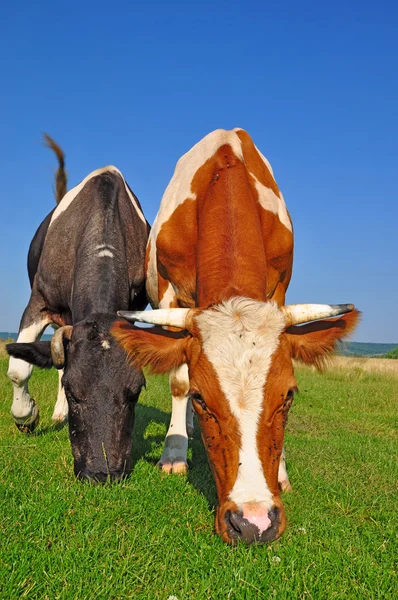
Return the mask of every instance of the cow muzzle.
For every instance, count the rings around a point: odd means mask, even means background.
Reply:
[[[259,544],[268,543],[273,541],[280,537],[285,529],[286,521],[283,507],[281,503],[277,501],[270,509],[263,503],[250,502],[244,503],[239,509],[233,502],[228,502],[219,508],[216,519],[216,529],[224,541],[233,545],[240,541],[246,544],[258,543]]]
[[[95,485],[99,484],[110,483],[116,483],[122,481],[128,477],[129,473],[123,470],[114,471],[106,472],[93,472],[86,470],[75,472],[78,479],[84,482],[87,482]]]

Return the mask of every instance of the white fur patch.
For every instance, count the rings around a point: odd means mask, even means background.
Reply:
[[[279,338],[285,326],[284,317],[275,303],[268,303],[236,297],[201,313],[196,319],[203,341],[203,350],[214,368],[232,413],[237,419],[241,437],[241,447],[239,453],[239,465],[237,477],[229,498],[241,507],[244,502],[264,502],[270,510],[272,504],[272,495],[265,480],[257,446],[257,433],[259,418],[262,412],[264,388],[272,357],[279,343]]]
[[[161,300],[161,308],[167,308],[171,307],[171,305],[176,299],[176,295],[173,287],[169,281],[166,291],[163,296]]]
[[[146,223],[145,217],[139,207],[135,198],[129,189],[121,172],[114,166],[110,165],[92,172],[76,186],[67,192],[58,205],[53,213],[49,227],[50,227],[60,214],[66,210],[86,184],[91,179],[106,172],[110,172],[114,171],[120,175],[123,181],[127,193],[140,219],[145,223]]]
[[[65,391],[62,385],[62,379],[64,371],[62,368],[58,372],[58,392],[57,399],[52,416],[52,420],[57,422],[61,422],[65,421],[68,415],[68,405],[66,397]]]
[[[99,251],[97,255],[99,257],[108,257],[113,258],[114,256],[113,252],[114,248],[115,247],[109,244],[101,244],[94,247],[96,248],[94,249]]]
[[[290,220],[288,214],[282,193],[280,191],[280,196],[277,196],[272,189],[265,186],[251,173],[252,177],[253,177],[258,194],[258,199],[261,206],[266,210],[268,210],[278,216],[281,223],[290,231],[292,231],[292,225]]]
[[[10,357],[9,363],[8,376],[14,383],[22,385],[31,375],[33,369],[33,365],[21,359]],[[29,326],[21,330],[16,341],[18,343],[31,343],[36,341],[40,336],[45,327],[51,322],[49,318],[44,319],[46,320],[36,322]]]
[[[28,380],[32,374],[33,366],[25,361],[14,357],[10,357],[7,375],[11,380],[13,384],[13,400],[11,412],[15,420],[25,420],[32,416],[32,412],[35,405],[29,394],[28,387]],[[17,339],[17,343],[29,343],[34,342],[39,338],[45,327],[51,322],[48,317],[46,319],[37,322],[21,330]]]
[[[122,174],[116,167],[112,167],[112,169],[119,173],[123,180],[125,187],[127,193],[140,219],[146,224],[146,220],[144,215],[138,205],[137,201],[135,197],[131,192]]]

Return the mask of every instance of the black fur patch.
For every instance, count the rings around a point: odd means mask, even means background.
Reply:
[[[53,365],[51,354],[51,346],[50,342],[40,341],[33,343],[11,343],[6,345],[6,349],[9,355],[26,361],[27,362],[41,368],[51,368]]]

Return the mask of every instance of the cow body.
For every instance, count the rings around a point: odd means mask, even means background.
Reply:
[[[77,475],[98,480],[119,478],[129,472],[134,407],[144,381],[142,373],[133,367],[121,365],[122,351],[109,334],[109,327],[115,319],[117,308],[145,308],[144,269],[145,251],[149,228],[137,199],[131,191],[121,173],[114,167],[106,167],[92,173],[67,193],[39,227],[31,243],[28,259],[28,269],[32,288],[31,297],[22,317],[17,343],[7,346],[11,356],[8,374],[14,385],[14,397],[11,412],[17,425],[25,431],[32,431],[38,422],[38,407],[29,394],[28,383],[33,364],[47,368],[52,366],[54,361],[50,343],[36,341],[48,325],[54,324],[69,331],[58,340],[62,357],[57,367],[64,367],[53,419],[64,420],[69,412],[69,428]]]
[[[160,209],[152,228],[148,245],[147,289],[151,302],[156,306],[208,306],[238,294],[262,300],[275,299],[279,305],[284,303],[286,289],[291,278],[293,251],[293,237],[291,221],[282,196],[275,182],[270,165],[257,149],[246,132],[242,130],[227,131],[217,130],[207,136],[179,160],[173,177],[165,192]]]
[[[235,296],[274,300],[279,304],[284,304],[286,291],[291,277],[293,254],[293,235],[292,224],[283,197],[276,184],[270,164],[254,145],[249,135],[241,129],[231,131],[217,130],[209,134],[178,161],[174,175],[167,188],[150,234],[147,251],[147,293],[153,307],[158,308],[209,306]],[[188,445],[187,436],[193,432],[192,406],[187,393],[189,386],[187,369],[185,364],[170,376],[171,391],[175,390],[172,417],[160,465],[166,472],[185,472],[187,468],[186,454]],[[280,484],[283,489],[290,489],[284,458],[280,466]],[[185,430],[185,411],[187,432]]]
[[[250,543],[271,541],[283,533],[286,521],[278,483],[286,489],[289,485],[282,455],[285,424],[296,386],[292,357],[314,364],[334,348],[335,342],[354,327],[358,315],[351,305],[313,309],[314,305],[284,306],[286,290],[292,274],[293,236],[291,220],[269,164],[243,129],[230,131],[218,130],[208,135],[181,158],[166,190],[148,242],[146,262],[148,295],[155,310],[151,313],[119,313],[129,319],[183,328],[186,335],[142,330],[120,322],[112,331],[137,366],[150,365],[155,373],[169,371],[172,396],[172,416],[160,465],[168,472],[186,471],[187,434],[192,425],[191,401],[199,421],[203,440],[216,483],[219,502],[215,528],[226,542],[233,543],[240,539]],[[297,328],[293,324],[353,311],[337,320],[319,321],[314,325]]]

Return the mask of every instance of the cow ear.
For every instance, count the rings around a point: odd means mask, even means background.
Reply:
[[[127,354],[130,362],[139,368],[146,366],[150,366],[153,373],[157,374],[166,373],[182,364],[187,362],[192,338],[186,336],[182,337],[181,333],[176,333],[164,330],[160,327],[155,327],[148,329],[138,328],[124,321],[116,321],[111,328],[110,332],[117,341],[123,348]]]
[[[307,364],[314,364],[319,370],[323,367],[326,359],[336,348],[337,342],[345,338],[350,335],[358,323],[361,312],[354,310],[343,316],[333,319],[322,320],[300,326],[295,326],[289,327],[286,331],[286,335],[291,347],[291,357]]]
[[[40,341],[33,343],[11,343],[6,345],[6,349],[9,355],[23,360],[40,368],[48,369],[52,367],[53,363],[51,355],[51,343],[49,342]]]

